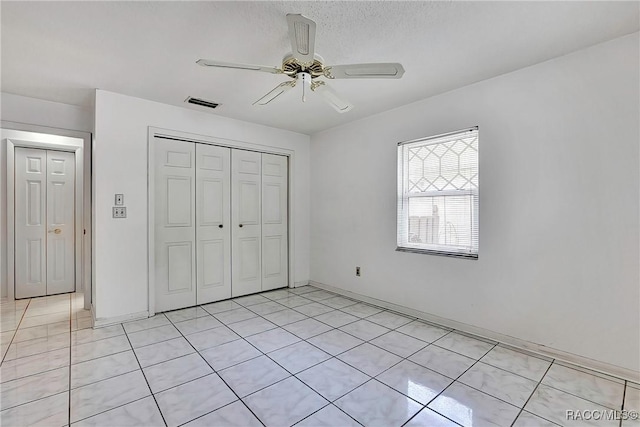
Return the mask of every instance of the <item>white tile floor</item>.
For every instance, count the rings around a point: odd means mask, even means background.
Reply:
[[[82,295],[74,294],[1,303],[0,425],[5,426],[45,425],[50,426],[179,426],[359,426],[530,426],[583,425],[639,427],[639,421],[567,421],[566,410],[640,410],[640,385],[527,354],[308,286],[289,290],[279,290],[157,315],[153,318],[97,329],[90,329],[90,314],[82,309]]]

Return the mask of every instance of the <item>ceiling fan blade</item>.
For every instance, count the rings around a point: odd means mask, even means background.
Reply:
[[[288,81],[282,83],[269,92],[265,95],[253,103],[253,105],[266,105],[284,93],[288,91],[294,87],[296,83],[295,81]]]
[[[241,64],[224,62],[204,59],[199,59],[196,63],[202,66],[207,67],[227,68],[234,69],[250,70],[257,71],[266,72],[274,74],[278,74],[283,72],[281,70],[275,67],[261,66],[259,65]]]
[[[366,63],[364,64],[354,64],[330,66],[325,67],[325,71],[329,74],[328,78],[337,79],[360,78],[389,78],[398,79],[402,77],[405,71],[402,65],[398,63]]]
[[[324,101],[326,102],[339,112],[344,113],[350,111],[353,107],[353,105],[344,99],[336,92],[325,84],[320,84],[314,88],[312,87],[312,91],[320,93],[323,97]]]
[[[289,28],[289,35],[291,42],[293,55],[301,64],[314,62],[315,38],[316,26],[315,22],[299,14],[287,14],[287,20]]]

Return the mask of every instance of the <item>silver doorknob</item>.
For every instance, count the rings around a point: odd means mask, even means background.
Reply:
[[[63,231],[59,228],[57,228],[53,230],[49,230],[48,233],[50,233],[61,234],[62,232]]]

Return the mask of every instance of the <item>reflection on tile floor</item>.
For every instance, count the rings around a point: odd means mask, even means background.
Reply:
[[[83,310],[81,293],[14,301],[3,300],[0,309],[0,348],[3,360],[0,369],[0,425],[5,426],[214,426],[438,426],[552,426],[557,425],[640,426],[637,420],[567,420],[567,410],[607,411],[640,409],[640,385],[532,355],[305,285],[294,289],[283,289],[156,315],[152,318],[91,330],[90,312]]]

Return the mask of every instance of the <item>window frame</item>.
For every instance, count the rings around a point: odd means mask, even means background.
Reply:
[[[478,161],[478,184],[476,189],[450,190],[435,190],[410,193],[405,191],[408,186],[409,175],[405,170],[408,165],[408,150],[401,150],[402,146],[414,143],[426,142],[463,134],[467,132],[477,132],[479,146],[479,126],[427,137],[397,143],[397,207],[396,230],[397,243],[396,251],[444,256],[467,259],[478,259],[479,249],[479,171],[479,157]],[[478,236],[478,243],[473,253],[465,249],[469,246],[450,246],[451,250],[442,250],[443,245],[423,243],[410,243],[401,232],[401,230],[408,231],[409,225],[409,202],[411,198],[434,197],[461,196],[465,195],[475,197],[471,213],[471,228],[477,230]]]

